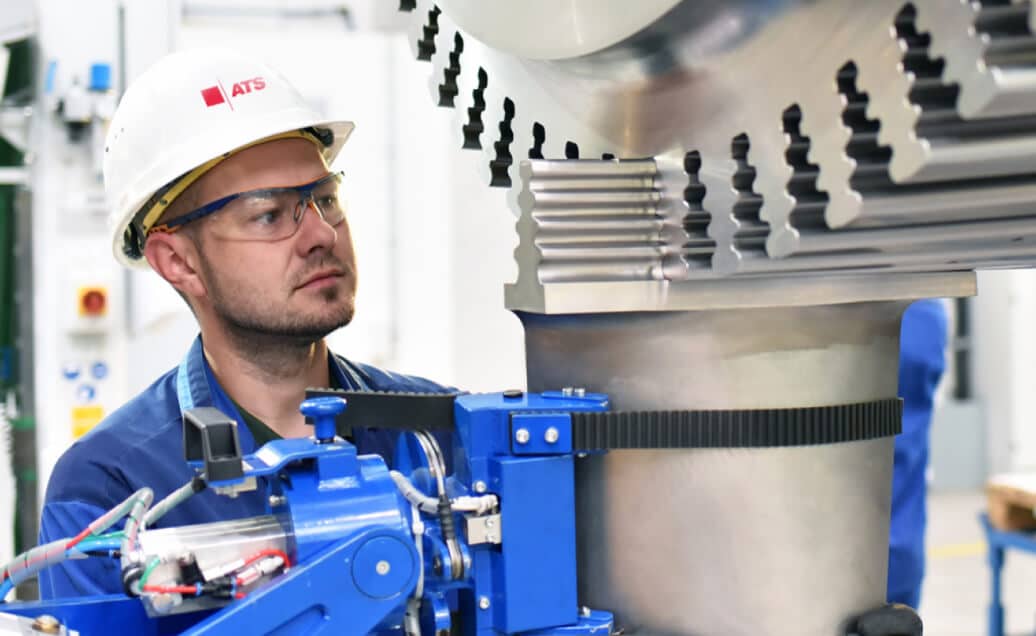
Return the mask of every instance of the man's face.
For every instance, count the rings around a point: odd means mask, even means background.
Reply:
[[[199,221],[195,229],[200,261],[199,273],[207,292],[207,298],[201,300],[224,327],[245,335],[291,339],[303,343],[319,340],[335,329],[349,323],[353,317],[356,283],[356,264],[347,220],[333,226],[325,223],[312,207],[306,208],[294,236],[271,242],[229,239],[219,231],[220,215],[234,214],[234,207],[229,207]],[[197,182],[197,199],[200,205],[237,193],[266,188],[300,185],[316,181],[329,173],[314,144],[302,139],[274,141],[245,150],[219,164]]]

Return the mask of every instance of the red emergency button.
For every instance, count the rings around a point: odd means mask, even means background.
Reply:
[[[82,316],[99,317],[105,315],[107,310],[107,293],[105,288],[97,287],[89,287],[79,289],[79,314]]]

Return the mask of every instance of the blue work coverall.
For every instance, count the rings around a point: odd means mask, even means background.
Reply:
[[[947,340],[947,316],[943,302],[938,300],[924,300],[912,304],[905,313],[902,321],[900,347],[899,395],[904,401],[902,432],[895,440],[887,597],[889,602],[902,603],[914,608],[918,608],[925,567],[926,477],[929,455],[929,436],[936,389],[944,371]]]
[[[66,451],[56,465],[49,482],[41,521],[40,544],[77,535],[87,524],[142,487],[151,487],[156,502],[192,479],[194,473],[183,458],[182,410],[209,405],[236,419],[242,455],[257,451],[252,433],[226,393],[221,389],[206,361],[199,336],[180,365],[115,412]],[[117,560],[94,558],[69,561],[40,572],[40,592],[42,599],[123,592]],[[167,513],[154,527],[169,527],[264,515],[267,497],[262,487],[234,498],[223,497],[210,490],[203,491]],[[397,374],[332,356],[329,368],[338,387],[352,390],[446,392],[443,387],[424,379]],[[352,431],[359,454],[378,454],[390,459],[399,431],[367,429]]]

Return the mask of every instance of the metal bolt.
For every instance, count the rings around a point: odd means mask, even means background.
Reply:
[[[549,444],[553,444],[557,442],[559,438],[559,430],[555,427],[550,427],[544,432],[544,437],[545,441]]]
[[[384,560],[380,560],[376,565],[376,572],[380,575],[385,575],[389,572],[391,567],[389,562]]]
[[[575,397],[583,398],[586,394],[586,389],[584,388],[576,388],[575,387],[574,392]]]
[[[519,428],[515,433],[515,439],[518,444],[525,444],[529,442],[530,438],[530,433],[528,429],[524,428]]]
[[[489,609],[491,605],[490,600],[487,596],[481,596],[479,599],[479,605],[480,609],[485,610]]]
[[[491,517],[487,517],[484,522],[485,527],[487,528],[491,528],[494,526],[494,522],[492,518]]]
[[[588,617],[591,615],[591,611],[589,607],[584,606],[580,608],[580,616],[584,617]]]
[[[573,387],[564,387],[561,392],[563,397],[569,397],[573,396],[574,391]]]
[[[491,533],[487,533],[486,536],[486,541],[490,543],[495,543],[497,542],[497,538],[495,534]]]
[[[46,634],[59,634],[62,626],[61,622],[53,616],[44,614],[36,617],[31,626],[34,631]]]
[[[281,506],[286,505],[287,501],[286,497],[281,495],[272,495],[268,498],[268,502],[271,508],[276,508]]]
[[[481,494],[487,492],[487,484],[483,481],[479,480],[474,483],[474,491]]]

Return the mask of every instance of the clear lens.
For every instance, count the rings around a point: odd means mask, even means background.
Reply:
[[[334,174],[314,184],[290,188],[274,188],[243,193],[224,207],[218,214],[214,214],[211,220],[211,230],[213,234],[225,239],[234,240],[274,241],[288,238],[296,233],[307,211],[312,208],[331,226],[338,226],[346,218],[339,199],[340,175]]]

